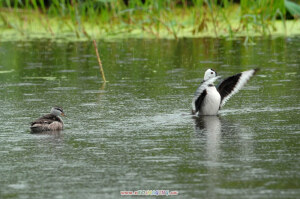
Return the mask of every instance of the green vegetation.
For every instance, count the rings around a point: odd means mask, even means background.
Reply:
[[[292,35],[300,33],[300,29],[295,24],[299,22],[298,18],[300,15],[300,5],[287,0],[263,0],[255,1],[241,0],[238,5],[229,0],[224,0],[220,1],[214,0],[180,0],[176,1],[172,0],[132,0],[126,5],[123,0],[52,0],[50,5],[46,5],[44,0],[0,0],[0,39],[44,38],[67,39],[102,39],[130,37],[145,38],[143,37],[164,38],[199,37],[207,36],[212,37],[228,37],[266,35]],[[293,20],[286,20],[287,13],[292,16]]]

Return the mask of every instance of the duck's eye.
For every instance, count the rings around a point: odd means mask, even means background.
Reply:
[[[213,72],[210,73],[213,74]]]

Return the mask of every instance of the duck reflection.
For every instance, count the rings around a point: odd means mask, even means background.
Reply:
[[[205,181],[207,198],[217,198],[218,196],[216,189],[222,187],[220,181],[226,179],[226,175],[233,175],[230,169],[227,169],[228,165],[231,165],[237,167],[241,167],[243,164],[243,159],[246,160],[253,156],[253,149],[251,145],[249,145],[249,139],[252,133],[251,128],[244,126],[238,122],[229,121],[218,116],[203,116],[201,117],[195,117],[195,134],[197,138],[197,141],[201,143],[201,147],[204,152],[202,157],[204,158],[203,165],[207,172],[207,177]],[[242,170],[238,175],[243,175]]]
[[[195,121],[195,128],[196,132],[202,132],[203,130],[209,133],[220,133],[221,129],[221,122],[218,116],[203,116],[199,117],[194,117]]]
[[[217,197],[215,189],[218,185],[219,178],[222,176],[221,173],[219,157],[221,153],[220,147],[221,133],[222,125],[219,116],[202,116],[195,118],[195,131],[198,138],[198,135],[201,141],[202,139],[205,149],[206,162],[205,165],[207,170],[208,176],[206,180],[206,194],[208,198],[215,198]]]
[[[222,125],[221,124],[220,118],[217,116],[203,116],[199,117],[195,117],[195,130],[198,135],[206,135],[206,149],[208,157],[209,160],[213,161],[217,161],[218,156],[219,152],[219,146],[221,134]]]

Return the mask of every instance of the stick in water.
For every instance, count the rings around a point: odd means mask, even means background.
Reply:
[[[104,72],[100,58],[97,47],[96,42],[97,41],[93,40],[94,45],[97,57],[99,65],[100,71],[101,74],[104,82],[106,82],[106,81],[105,77]]]

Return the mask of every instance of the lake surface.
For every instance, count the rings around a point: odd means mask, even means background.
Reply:
[[[231,40],[203,39],[161,40],[137,40],[131,39],[112,42],[98,41],[98,47],[108,83],[103,84],[92,42],[54,42],[50,41],[0,42],[0,130],[0,198],[28,198],[32,199],[79,198],[120,198],[120,191],[153,190],[163,190],[178,191],[179,196],[168,196],[172,198],[231,198],[297,198],[300,194],[300,38],[258,38],[254,40],[255,45],[244,45],[244,39]],[[192,97],[207,68],[214,68],[221,76],[226,77],[251,68],[261,68],[260,72],[237,94],[231,98],[217,116],[194,119],[190,114]],[[51,134],[30,134],[29,123],[35,119],[49,112],[52,106],[63,106],[67,117],[63,118],[66,127],[63,131]],[[139,198],[127,196],[122,198]]]

